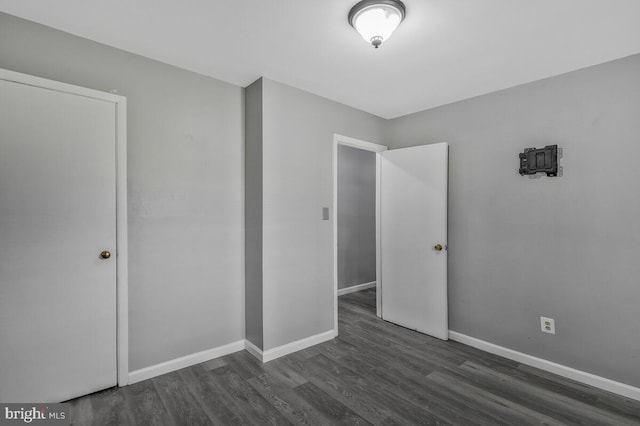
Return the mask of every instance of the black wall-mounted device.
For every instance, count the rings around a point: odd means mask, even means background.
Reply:
[[[526,148],[523,153],[519,154],[520,162],[519,175],[534,175],[539,172],[545,173],[549,176],[557,176],[558,172],[558,149],[557,145],[550,145],[543,148]]]

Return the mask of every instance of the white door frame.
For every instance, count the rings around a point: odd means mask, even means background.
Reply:
[[[376,153],[376,186],[375,190],[376,194],[375,220],[376,226],[376,315],[381,318],[381,274],[380,267],[381,263],[380,258],[381,251],[380,246],[380,222],[379,218],[380,212],[380,174],[381,159],[379,153],[386,151],[389,147],[337,134],[334,134],[333,147],[333,238],[334,262],[334,335],[338,337],[338,265],[337,236],[337,187],[338,183],[337,174],[337,167],[338,145],[350,146],[351,147]]]
[[[116,116],[116,233],[116,261],[117,322],[116,326],[117,364],[117,381],[119,386],[125,386],[128,382],[128,261],[127,216],[127,155],[126,98],[121,96],[20,73],[8,70],[0,69],[0,79],[11,82],[101,100],[115,104]]]

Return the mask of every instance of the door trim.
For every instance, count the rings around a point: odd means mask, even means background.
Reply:
[[[333,253],[333,259],[334,269],[333,273],[334,289],[334,336],[338,336],[338,275],[337,226],[337,167],[338,145],[348,146],[359,149],[374,152],[378,154],[388,149],[388,147],[381,145],[345,136],[334,133],[333,142]],[[381,251],[380,242],[380,172],[381,160],[380,155],[376,155],[376,208],[375,206],[376,225],[376,313],[379,318],[381,315],[381,281],[379,278],[381,275],[380,265],[381,265],[380,255]]]
[[[117,380],[118,386],[124,386],[128,384],[128,251],[127,192],[127,127],[126,98],[122,96],[20,73],[0,68],[0,80],[91,98],[113,103],[116,111],[116,260],[116,292],[117,296],[116,305],[117,318],[116,331],[117,369]]]

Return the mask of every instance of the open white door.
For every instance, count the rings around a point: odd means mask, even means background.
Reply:
[[[116,385],[116,259],[121,253],[116,253],[116,103],[35,86],[30,80],[25,84],[0,79],[0,402],[58,402]]]
[[[385,151],[381,155],[380,219],[381,235],[380,247],[381,253],[381,305],[382,318],[393,323],[442,339],[448,340],[447,272],[447,209],[448,165],[448,145],[444,143]]]

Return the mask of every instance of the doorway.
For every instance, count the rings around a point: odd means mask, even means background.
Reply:
[[[126,193],[126,101],[123,97],[0,69],[0,266],[0,369],[0,399],[4,402],[59,402],[119,384],[126,385],[128,376],[127,349],[127,242]]]
[[[348,148],[351,155],[357,155],[357,151],[368,151],[375,155],[375,306],[376,316],[385,320],[444,340],[448,340],[447,263],[448,256],[447,233],[448,143],[439,143],[389,150],[383,146],[339,135],[334,135],[334,304],[334,334],[338,336],[338,296],[345,293],[344,287],[350,275],[348,268],[339,263],[344,260],[345,241],[350,239],[338,235],[341,194],[338,190],[339,158],[340,152]],[[356,206],[352,221],[368,222]],[[361,257],[354,260],[357,269],[362,261]],[[360,198],[355,187],[351,195]],[[363,283],[364,288],[372,283]]]
[[[379,236],[378,218],[379,208],[379,153],[388,149],[384,146],[340,135],[334,135],[334,203],[333,207],[334,227],[334,290],[335,294],[334,311],[334,332],[338,336],[338,296],[350,293],[375,288],[376,296],[376,315],[380,317],[380,292],[378,276]]]

